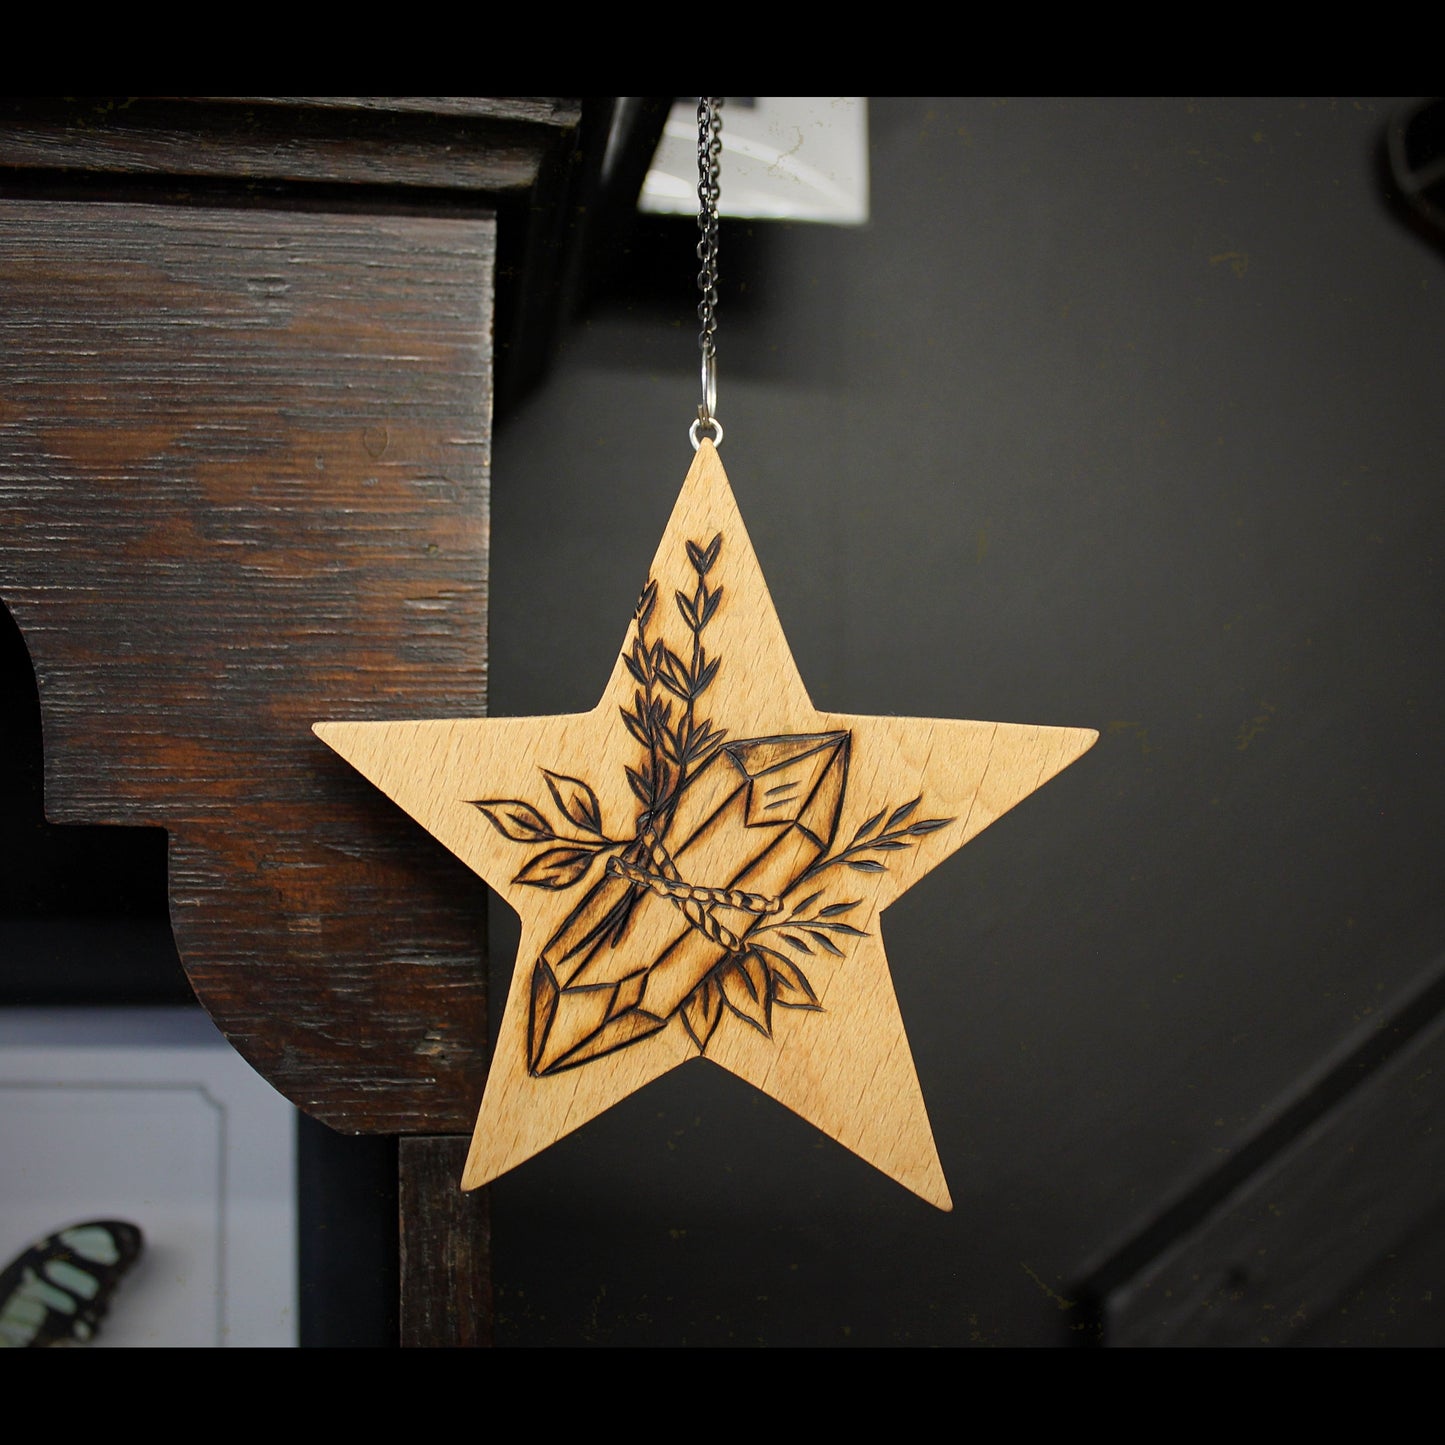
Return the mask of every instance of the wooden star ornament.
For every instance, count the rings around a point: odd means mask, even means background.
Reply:
[[[462,1184],[468,1190],[492,1181],[679,1063],[703,1056],[747,1080],[934,1205],[952,1208],[889,973],[878,915],[932,868],[1087,750],[1098,737],[1091,729],[828,713],[814,709],[798,673],[716,450],[706,439],[698,448],[604,693],[591,713],[547,717],[316,723],[314,732],[478,873],[522,918],[521,943]]]

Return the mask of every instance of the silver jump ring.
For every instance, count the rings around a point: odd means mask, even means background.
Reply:
[[[692,446],[695,452],[699,449],[701,440],[699,434],[700,428],[705,425],[712,428],[715,433],[713,444],[715,448],[721,446],[724,435],[724,431],[721,423],[716,416],[710,416],[705,419],[701,416],[691,424],[689,434]]]
[[[702,415],[704,420],[711,418],[716,410],[717,400],[717,374],[716,353],[712,350],[704,350],[701,359],[701,380],[703,395]]]

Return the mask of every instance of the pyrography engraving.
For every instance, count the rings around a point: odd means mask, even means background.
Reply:
[[[632,705],[619,709],[623,726],[643,752],[624,772],[639,809],[625,837],[609,836],[596,793],[586,781],[543,768],[544,782],[560,821],[523,799],[472,800],[502,836],[539,851],[522,865],[513,882],[550,890],[577,888],[605,857],[600,875],[545,946],[533,968],[527,1049],[529,1069],[538,1076],[573,1068],[644,1039],[679,1019],[701,1053],[729,1014],[771,1039],[774,1007],[822,1010],[804,967],[809,957],[845,958],[847,941],[866,934],[847,919],[863,900],[832,895],[829,888],[849,870],[880,873],[888,866],[879,856],[911,846],[954,820],[915,817],[922,797],[873,814],[839,848],[837,834],[846,796],[852,736],[846,730],[733,739],[698,708],[723,662],[708,652],[703,635],[723,604],[725,588],[708,583],[724,543],[720,533],[708,543],[685,543],[697,586],[674,592],[673,604],[687,637],[678,653],[655,618],[659,587],[650,578],[638,602],[623,659],[635,685]]]

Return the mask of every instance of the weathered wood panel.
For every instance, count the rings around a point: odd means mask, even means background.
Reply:
[[[464,1137],[403,1138],[399,1145],[400,1289],[400,1343],[405,1347],[479,1347],[492,1345],[493,1302],[490,1262],[490,1192],[484,1189],[464,1195],[458,1185],[470,1141]]]
[[[151,97],[30,98],[0,102],[0,171],[59,170],[126,172],[164,176],[442,188],[468,192],[500,193],[530,187],[561,136],[579,124],[578,103],[478,101],[466,106],[446,102],[342,100],[318,104],[307,98],[222,100]]]
[[[0,594],[22,628],[36,669],[44,721],[47,809],[54,821],[161,825],[168,829],[171,913],[179,948],[197,994],[241,1053],[302,1108],[351,1132],[465,1131],[481,1094],[486,1034],[482,886],[310,735],[311,721],[332,715],[475,714],[484,702],[492,222],[5,201],[0,209]]]
[[[396,96],[371,97],[327,96],[284,97],[280,96],[226,96],[222,97],[184,97],[189,101],[207,101],[218,105],[303,107],[309,110],[328,109],[390,113],[405,113],[483,119],[521,120],[569,128],[577,123],[583,104],[575,98],[538,97],[418,97]]]

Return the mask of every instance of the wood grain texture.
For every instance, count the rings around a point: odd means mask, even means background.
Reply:
[[[178,945],[199,998],[241,1054],[299,1106],[349,1132],[466,1130],[480,1090],[485,1049],[484,890],[418,831],[398,830],[388,808],[315,742],[308,723],[324,711],[388,717],[422,699],[441,714],[475,714],[484,705],[492,223],[73,203],[0,203],[0,593],[25,635],[40,686],[49,816],[59,822],[150,824],[168,828],[171,914]]]
[[[531,97],[349,97],[337,96],[265,97],[231,96],[227,97],[186,97],[177,99],[203,100],[213,104],[235,106],[288,106],[355,111],[403,113],[531,122],[569,129],[579,122],[582,106],[575,98]]]
[[[503,193],[532,187],[547,156],[579,121],[578,105],[479,102],[474,106],[347,103],[317,104],[306,98],[258,102],[135,97],[27,98],[0,101],[0,171],[102,171],[152,175],[445,189],[479,193]]]
[[[469,1145],[466,1136],[404,1138],[399,1142],[400,1292],[400,1342],[403,1347],[485,1347],[493,1344],[489,1191],[464,1194],[457,1185]]]
[[[809,702],[717,454],[705,441],[688,475],[602,699],[589,714],[538,718],[320,722],[317,733],[491,884],[523,918],[522,942],[465,1174],[467,1188],[484,1185],[676,1065],[704,1055],[758,1087],[936,1206],[951,1207],[884,953],[878,915],[932,868],[1093,745],[1091,729],[822,713]]]

